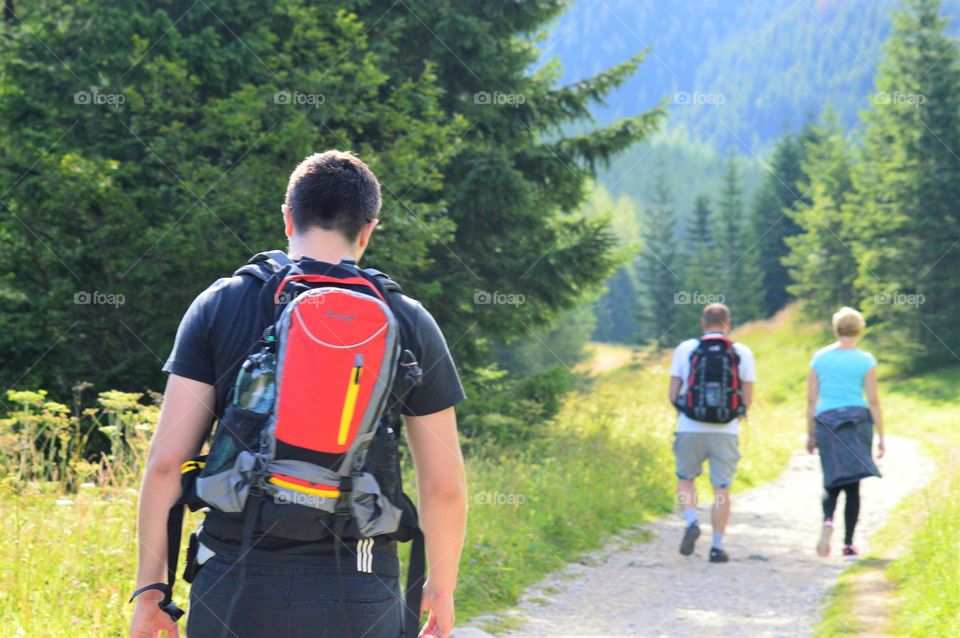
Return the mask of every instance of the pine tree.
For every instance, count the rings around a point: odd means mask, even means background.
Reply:
[[[703,305],[719,299],[719,269],[717,261],[717,253],[713,236],[713,214],[708,196],[701,195],[696,198],[694,208],[688,220],[684,244],[684,250],[683,295],[687,301],[679,307],[680,329],[686,333],[696,333],[699,329],[699,319]]]
[[[672,332],[676,325],[678,317],[678,302],[682,302],[682,291],[677,288],[682,284],[681,257],[677,247],[676,234],[677,221],[666,176],[662,172],[657,175],[651,204],[644,209],[641,236],[643,244],[638,261],[637,273],[642,287],[641,321],[646,337],[653,342],[663,345],[673,340]]]
[[[811,144],[801,165],[803,176],[799,184],[809,195],[809,202],[799,202],[795,208],[787,213],[800,230],[798,234],[785,238],[790,252],[782,260],[793,282],[788,289],[790,293],[804,300],[809,311],[822,318],[842,306],[855,304],[854,282],[857,274],[857,262],[852,250],[855,238],[845,206],[852,192],[851,175],[851,142],[845,140],[835,114],[828,111],[824,117],[823,123],[812,127],[816,141]]]
[[[635,271],[635,264],[632,262],[617,270],[606,283],[606,291],[593,307],[596,317],[596,328],[592,336],[595,341],[626,343],[639,341],[641,328],[638,319],[639,312],[638,305],[641,294]]]
[[[781,261],[788,251],[785,239],[798,233],[800,229],[788,213],[795,206],[810,201],[798,187],[801,180],[801,164],[805,152],[804,135],[788,133],[779,139],[774,148],[767,173],[754,198],[751,212],[750,225],[756,238],[757,263],[761,271],[764,291],[763,308],[765,314],[771,315],[784,306],[790,299],[787,287],[791,280]]]
[[[909,358],[907,362],[918,368],[955,362],[960,349],[960,221],[957,211],[960,193],[960,72],[956,40],[944,34],[946,20],[939,16],[939,0],[906,0],[894,18],[891,36],[885,45],[876,80],[876,93],[865,115],[862,160],[853,175],[857,196],[849,212],[860,240],[856,245],[859,267],[858,284],[867,316],[884,324],[884,330]]]
[[[736,322],[743,322],[762,316],[763,293],[760,273],[757,264],[757,253],[746,228],[742,190],[735,156],[731,152],[726,161],[726,167],[719,205],[719,213],[715,229],[716,249],[715,253],[720,291],[724,301],[730,308]]]
[[[689,217],[686,232],[686,244],[688,251],[688,255],[693,256],[703,250],[712,248],[714,244],[712,229],[712,214],[710,207],[709,197],[705,195],[699,195],[695,201],[694,209]]]
[[[639,222],[637,209],[632,199],[623,194],[615,201],[601,184],[594,184],[588,198],[581,207],[582,212],[589,217],[608,216],[611,221],[611,227],[617,236],[618,252],[622,253],[624,263],[605,283],[605,291],[593,305],[596,316],[596,324],[592,338],[599,341],[627,343],[639,340],[638,308],[640,293],[636,277],[636,256],[639,249]]]

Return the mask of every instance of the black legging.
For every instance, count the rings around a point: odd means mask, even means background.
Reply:
[[[859,481],[853,483],[832,487],[824,491],[822,503],[824,519],[832,519],[837,505],[839,495],[842,490],[846,492],[844,515],[845,528],[844,545],[851,545],[855,528],[858,520],[860,505]]]

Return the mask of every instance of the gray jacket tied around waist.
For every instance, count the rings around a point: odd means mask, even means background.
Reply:
[[[869,410],[865,407],[852,406],[828,410],[816,416],[816,427],[815,431],[816,443],[819,450],[824,479],[824,488],[829,488],[852,483],[871,476],[882,476],[872,458],[873,423]]]

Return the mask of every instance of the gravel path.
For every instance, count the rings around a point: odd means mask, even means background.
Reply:
[[[820,523],[819,502],[821,479],[818,457],[801,452],[794,456],[786,469],[775,481],[733,497],[733,510],[725,543],[732,562],[720,566],[707,563],[710,540],[709,510],[701,506],[700,519],[703,532],[694,555],[686,558],[677,553],[683,520],[678,516],[669,516],[650,525],[652,541],[634,545],[615,538],[605,548],[547,578],[526,594],[517,609],[501,615],[519,628],[507,636],[593,637],[608,636],[667,637],[703,636],[740,638],[810,636],[822,597],[847,564],[838,555],[842,538],[842,523],[834,534],[833,554],[824,560],[813,552]],[[917,442],[888,436],[888,455],[878,463],[884,477],[863,482],[861,516],[855,540],[862,551],[869,548],[869,539],[898,501],[930,479],[932,468],[930,461],[919,453]],[[472,638],[488,635],[476,628],[455,630],[453,638]],[[843,496],[837,515],[842,522]]]

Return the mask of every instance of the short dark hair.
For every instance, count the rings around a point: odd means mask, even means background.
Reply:
[[[723,325],[730,321],[730,310],[725,304],[719,303],[708,304],[703,310],[702,319],[704,325],[714,327]]]
[[[300,232],[316,227],[338,231],[350,241],[355,241],[364,226],[376,218],[381,206],[381,194],[379,181],[370,169],[358,158],[349,152],[330,150],[323,153],[314,153],[300,162],[291,175],[289,180],[284,203],[290,208],[295,228]]]

